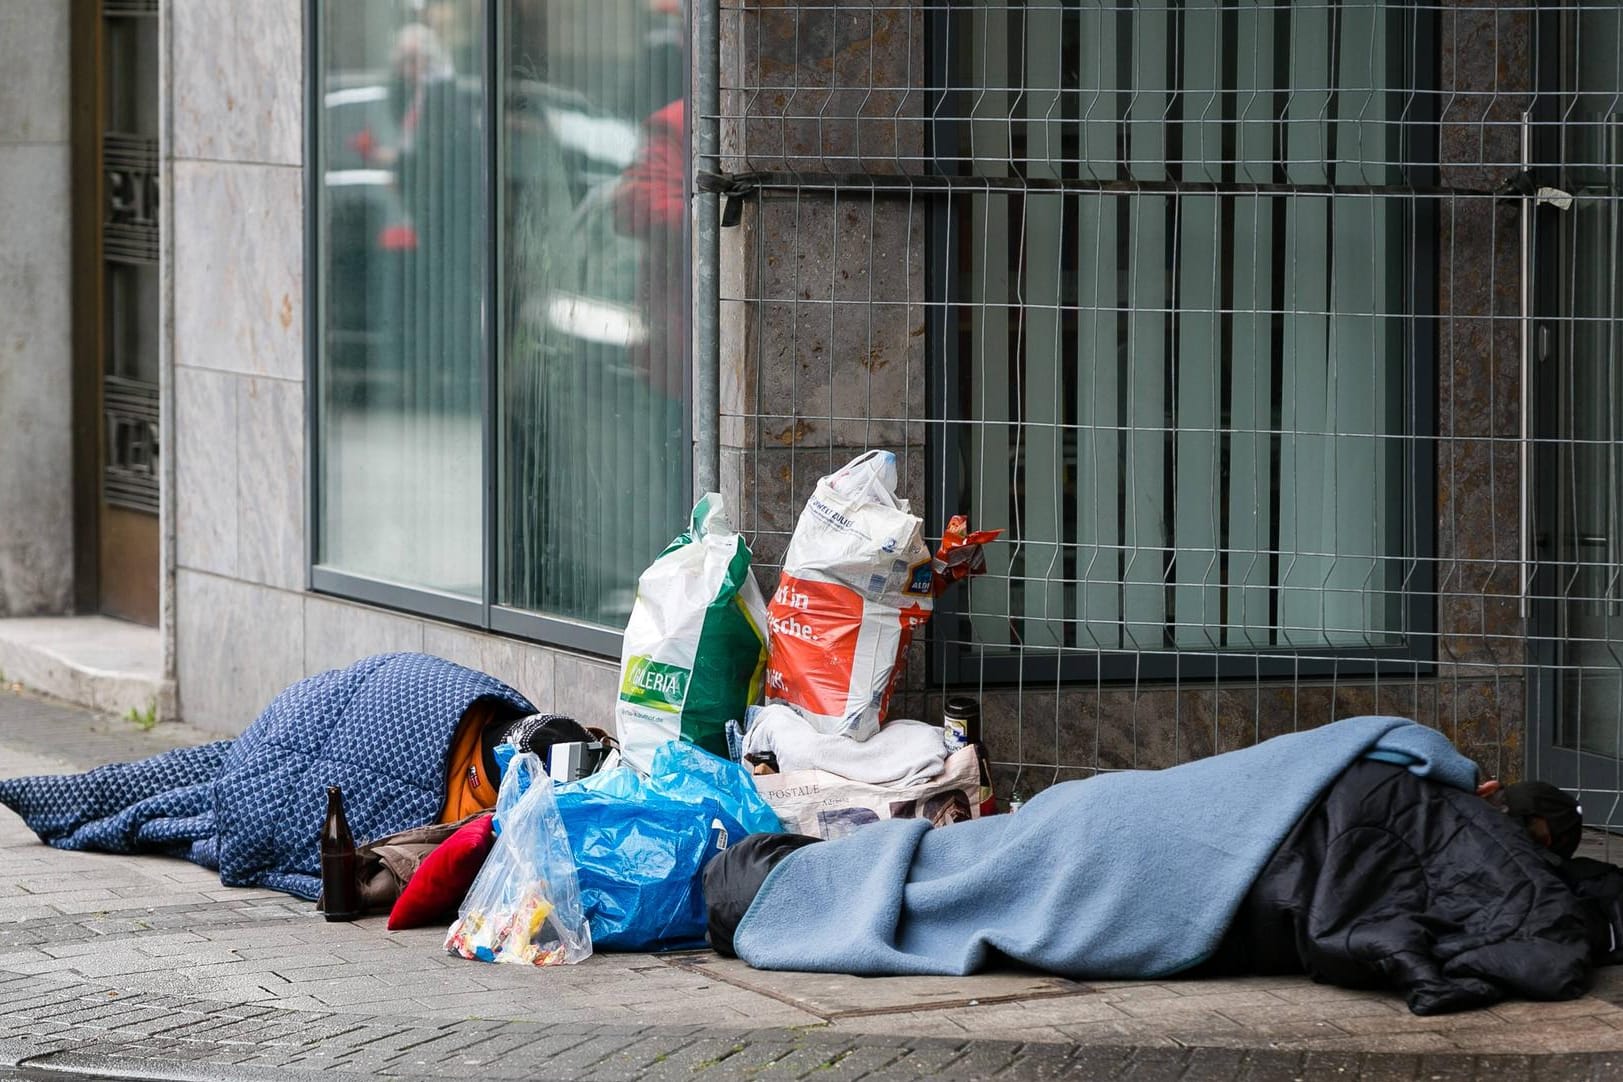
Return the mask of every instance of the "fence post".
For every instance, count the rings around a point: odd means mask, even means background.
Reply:
[[[692,303],[693,482],[695,495],[719,489],[719,195],[698,191],[690,175],[693,248]],[[719,171],[719,0],[697,0],[692,6],[691,55],[693,76],[691,132],[693,170]]]

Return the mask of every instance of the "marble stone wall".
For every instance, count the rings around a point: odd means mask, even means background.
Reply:
[[[303,72],[303,0],[169,0],[171,162],[173,175],[170,349],[173,364],[174,664],[183,718],[217,732],[240,732],[276,692],[304,676],[384,650],[425,650],[496,675],[529,696],[539,708],[567,712],[596,724],[610,724],[618,666],[307,592],[304,341]],[[0,51],[10,43],[0,23]],[[8,120],[0,95],[0,126]]]
[[[69,52],[68,6],[58,0],[0,0],[0,178],[0,409],[0,617],[67,612],[72,605],[73,529],[72,523]]]
[[[304,472],[302,123],[303,5],[297,0],[174,0],[167,5],[169,165],[172,185],[167,207],[170,244],[172,399],[175,667],[183,717],[196,724],[223,730],[239,729],[276,690],[304,674]]]
[[[1437,226],[1438,284],[1437,597],[1439,682],[1453,703],[1441,726],[1463,744],[1475,745],[1480,760],[1496,752],[1507,773],[1518,772],[1524,760],[1531,712],[1526,703],[1527,628],[1520,612],[1520,217],[1518,205],[1490,195],[1518,170],[1521,114],[1532,104],[1534,3],[1487,4],[1458,0],[1440,11],[1441,184],[1466,193],[1440,202]]]
[[[909,174],[924,168],[923,92],[917,84],[925,65],[924,7],[918,4],[879,8],[858,1],[810,6],[780,2],[722,8],[722,170],[791,172],[805,187],[769,185],[746,205],[740,225],[722,232],[721,337],[721,470],[766,582],[775,574],[797,515],[818,479],[867,449],[884,448],[898,454],[903,491],[923,496],[925,471],[925,203],[902,193],[831,189],[827,176],[837,173]]]

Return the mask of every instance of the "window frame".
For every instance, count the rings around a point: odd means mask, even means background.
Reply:
[[[479,314],[484,331],[479,364],[481,380],[481,589],[477,598],[359,574],[321,564],[323,460],[321,434],[325,388],[320,377],[327,314],[323,303],[325,222],[323,163],[324,51],[323,19],[327,5],[341,0],[304,0],[303,254],[304,258],[305,560],[307,592],[349,600],[500,635],[610,659],[619,657],[624,630],[498,603],[499,488],[500,368],[507,337],[504,296],[506,142],[502,124],[508,76],[503,58],[507,37],[506,3],[496,0],[482,4],[481,44],[484,73],[482,183],[485,196],[483,290]],[[678,449],[688,504],[692,502],[692,406],[682,411],[682,435]],[[690,35],[683,35],[684,66],[690,75],[683,80],[682,96],[688,116],[693,116],[692,55]],[[685,150],[691,167],[684,169],[684,202],[692,205],[691,143]],[[691,387],[692,342],[682,341],[684,372]],[[692,324],[692,273],[684,279],[683,297]],[[691,217],[683,224],[684,245],[692,252]]]
[[[1402,558],[1408,573],[1401,600],[1400,643],[1390,647],[1272,646],[1262,649],[1220,650],[1163,644],[1160,648],[1007,647],[1007,654],[977,655],[962,590],[939,599],[928,630],[928,679],[939,686],[988,686],[1169,683],[1188,679],[1239,680],[1374,677],[1419,678],[1434,673],[1437,653],[1437,520],[1436,485],[1440,308],[1437,294],[1441,252],[1437,198],[1419,194],[1409,197],[1403,256],[1404,294],[1409,301],[1403,375],[1404,448],[1402,510],[1415,509],[1420,520],[1401,523],[1409,550]],[[932,200],[926,210],[926,326],[927,404],[926,473],[932,521],[962,510],[952,502],[966,489],[958,470],[967,418],[950,415],[948,388],[958,388],[966,373],[951,324],[961,277],[952,257],[957,192]],[[1401,137],[1404,177],[1415,188],[1434,188],[1440,181],[1440,123],[1436,98],[1442,75],[1437,10],[1411,3],[1415,27],[1414,55],[1423,62],[1415,74],[1416,95]],[[927,19],[926,167],[937,175],[950,175],[958,163],[937,164],[936,146],[959,146],[956,129],[972,87],[953,88],[947,28],[951,11],[938,7]]]

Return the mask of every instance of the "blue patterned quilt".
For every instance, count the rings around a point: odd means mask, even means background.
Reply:
[[[473,702],[491,698],[509,706],[515,716],[535,712],[528,700],[498,680],[433,656],[402,653],[378,655],[303,680],[282,691],[238,739],[167,752],[138,762],[105,766],[79,775],[30,777],[0,781],[0,802],[15,811],[44,842],[60,849],[168,853],[218,870],[225,886],[264,886],[313,900],[319,893],[319,835],[325,815],[327,785],[341,786],[350,827],[358,839],[376,838],[435,820],[446,798],[446,756],[459,720]]]

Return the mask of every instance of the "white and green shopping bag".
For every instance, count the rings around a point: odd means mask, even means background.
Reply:
[[[624,634],[616,725],[624,760],[646,773],[657,746],[678,738],[722,756],[726,755],[725,722],[743,719],[745,708],[758,699],[766,660],[765,601],[752,575],[750,550],[728,520],[720,493],[707,493],[694,507],[689,530],[679,535],[640,576],[636,600]]]

